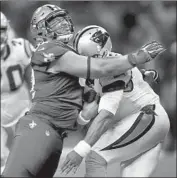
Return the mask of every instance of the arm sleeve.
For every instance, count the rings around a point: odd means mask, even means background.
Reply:
[[[123,90],[116,90],[118,91],[104,93],[100,100],[98,111],[98,113],[103,109],[108,111],[112,113],[114,115],[115,115],[119,106],[119,104],[123,96]]]

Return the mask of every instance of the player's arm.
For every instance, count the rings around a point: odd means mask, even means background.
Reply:
[[[159,74],[156,70],[152,69],[147,69],[149,70],[144,69],[140,69],[140,71],[142,74],[144,80],[149,83],[155,82],[156,83],[160,83],[160,78]]]
[[[85,84],[83,98],[83,102],[84,102],[82,110],[81,110],[77,119],[78,124],[82,126],[83,126],[89,123],[91,119],[93,119],[97,116],[98,112],[98,108],[99,104],[98,106],[100,100],[100,96],[93,88],[86,85]]]
[[[106,131],[115,123],[115,120],[113,118],[119,106],[119,104],[123,96],[123,90],[117,90],[119,91],[109,92],[104,94],[101,98],[98,109],[99,114],[97,115],[91,124],[84,139],[78,143],[74,149],[74,151],[78,153],[81,157],[85,157],[89,152],[91,148]],[[90,117],[90,115],[85,115],[88,113],[83,111],[82,119],[88,120],[86,119]]]
[[[65,54],[61,56],[59,60],[55,60],[51,63],[49,68],[48,71],[53,73],[64,72],[80,77],[85,78],[98,78],[102,77],[118,75],[130,69],[139,64],[145,63],[153,59],[162,52],[164,51],[164,50],[163,46],[156,42],[152,42],[144,46],[137,52],[126,55],[120,57],[120,56],[107,57],[103,60],[102,58],[98,58],[96,59],[91,57],[87,57],[79,55],[71,51],[66,52]]]
[[[91,58],[79,55],[71,51],[70,51],[66,53],[58,60],[55,61],[49,66],[52,67],[52,70],[47,70],[55,73],[62,72],[60,71],[65,72],[78,77],[87,78],[100,78],[100,77],[116,75],[120,74],[127,70],[132,68],[132,66],[129,62],[128,59],[128,55],[124,56],[120,58],[116,57],[109,57],[109,60],[105,60],[97,58],[98,59],[92,58]]]
[[[32,70],[33,70],[30,64],[32,55],[34,54],[32,53],[36,50],[35,49],[31,43],[27,40],[23,39],[24,41],[24,49],[26,56],[27,59],[24,62],[25,66],[26,66],[25,70],[24,77],[26,84],[27,87],[29,92],[30,97],[32,97],[31,92],[32,87],[33,85]]]
[[[65,172],[67,174],[72,170],[76,171],[78,166],[81,164],[83,158],[87,156],[87,155],[91,150],[91,148],[101,136],[103,134],[107,131],[110,126],[114,123],[113,118],[114,114],[115,114],[118,107],[123,94],[123,90],[117,90],[117,91],[106,93],[106,97],[102,97],[100,103],[104,103],[99,107],[100,112],[99,113],[93,121],[86,134],[85,138],[78,143],[74,148],[74,150],[69,153],[61,167],[61,172]],[[112,107],[109,106],[111,105]]]
[[[105,133],[108,129],[114,122],[114,121],[113,117],[117,110],[119,105],[119,103],[123,95],[123,90],[117,90],[117,91],[106,93],[106,95],[103,95],[99,104],[99,113],[93,121],[86,134],[85,138],[78,143],[71,152],[67,155],[65,160],[61,167],[61,172],[65,172],[67,174],[72,170],[76,171],[78,166],[80,165],[84,157],[88,156],[87,155],[91,150],[91,148],[101,136],[101,135]],[[89,116],[91,114],[88,114],[88,118]],[[84,116],[87,117],[87,115]]]
[[[28,65],[25,70],[24,78],[25,78],[26,85],[28,89],[30,97],[31,99],[32,97],[32,95],[31,90],[33,85],[33,81],[34,79],[32,77],[32,70],[33,70],[31,66],[32,65]]]

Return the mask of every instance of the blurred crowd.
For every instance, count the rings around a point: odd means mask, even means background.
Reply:
[[[149,41],[153,40],[157,40],[164,44],[167,50],[160,58],[147,64],[143,67],[155,69],[159,72],[161,79],[160,85],[153,85],[154,90],[160,95],[161,101],[168,113],[171,123],[171,143],[167,150],[174,150],[175,146],[174,141],[176,138],[176,20],[176,1],[136,1],[132,2],[124,1],[84,1],[30,1],[17,0],[19,1],[7,1],[1,2],[1,9],[9,19],[12,27],[18,37],[26,38],[33,43],[30,33],[30,29],[29,29],[31,17],[35,9],[41,5],[49,3],[58,5],[68,10],[73,20],[76,32],[80,29],[88,25],[99,25],[105,28],[111,35],[113,43],[113,51],[125,54],[133,51]]]

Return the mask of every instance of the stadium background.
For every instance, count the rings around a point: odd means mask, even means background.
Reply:
[[[145,43],[151,40],[157,40],[162,42],[166,46],[167,50],[161,58],[141,67],[157,69],[161,78],[161,83],[158,85],[152,85],[155,91],[160,95],[162,103],[169,115],[171,123],[171,131],[166,142],[162,158],[156,171],[153,176],[164,177],[176,177],[176,148],[175,144],[176,136],[176,1],[170,1],[163,2],[157,1],[128,2],[114,1],[110,2],[99,1],[95,2],[89,1],[33,1],[16,0],[18,1],[1,1],[1,10],[8,18],[16,36],[25,38],[33,43],[30,33],[29,27],[32,14],[36,8],[46,3],[50,3],[58,5],[68,10],[73,20],[76,32],[80,29],[88,25],[99,25],[107,29],[112,38],[113,44],[113,51],[125,54],[134,51]],[[119,176],[119,171],[117,164],[109,165],[109,176]],[[75,176],[82,176],[84,170],[83,163]],[[66,148],[63,154],[62,159],[64,158],[64,155],[71,149],[66,146]],[[60,176],[59,172],[57,172],[56,176]]]

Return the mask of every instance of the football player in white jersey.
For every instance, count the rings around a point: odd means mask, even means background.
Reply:
[[[14,127],[20,117],[27,111],[30,106],[30,102],[31,98],[30,94],[31,82],[31,70],[30,66],[29,66],[33,48],[31,44],[27,40],[20,38],[14,39],[10,39],[9,34],[11,29],[9,22],[4,14],[1,11],[1,24],[0,28],[1,32],[1,171],[3,171],[7,157],[9,153],[9,146],[8,142],[11,142],[10,135],[12,138]]]
[[[149,177],[156,167],[163,142],[169,130],[169,121],[168,116],[161,104],[159,97],[146,82],[142,78],[148,74],[153,74],[156,80],[156,72],[149,70],[151,71],[141,73],[137,67],[135,67],[124,74],[118,76],[99,79],[99,83],[95,81],[95,89],[102,94],[98,109],[98,114],[92,122],[84,139],[77,144],[74,148],[67,156],[65,161],[62,166],[61,170],[67,173],[74,169],[75,172],[84,157],[86,157],[86,177],[107,177],[106,173],[107,169],[107,164],[113,161],[118,161],[121,165],[121,177]],[[75,38],[75,47],[79,54],[86,55],[103,57],[106,55],[122,55],[111,52],[110,38],[105,29],[97,26],[89,26],[80,31]],[[83,125],[88,123],[91,119],[92,111],[84,110],[82,110],[78,119],[78,122]],[[90,103],[95,107],[97,105]]]

